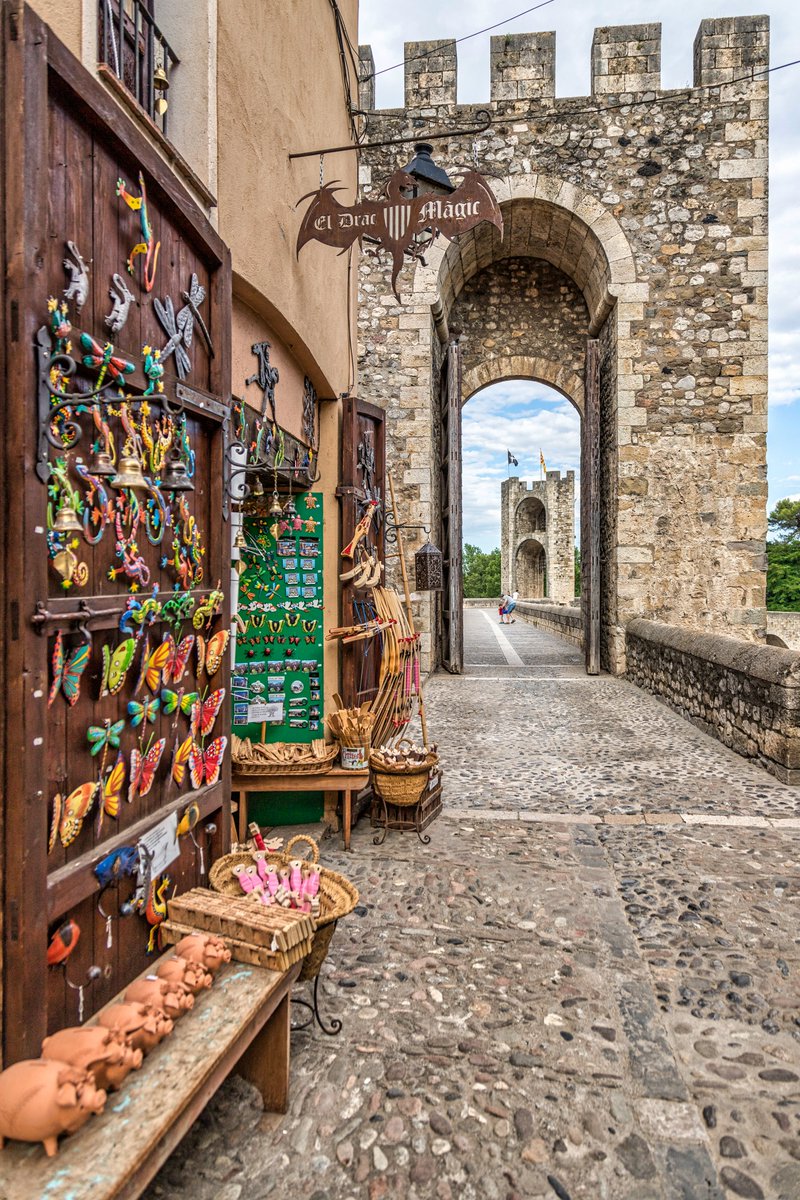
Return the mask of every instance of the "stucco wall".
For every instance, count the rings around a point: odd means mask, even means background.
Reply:
[[[639,618],[627,626],[627,678],[663,700],[683,716],[737,752],[754,759],[782,781],[800,786],[800,654],[789,650],[754,645],[730,637],[697,632]]]
[[[305,206],[294,207],[301,196],[319,187],[319,158],[289,161],[288,153],[348,143],[351,135],[345,113],[339,55],[329,0],[284,0],[277,20],[275,7],[260,0],[219,0],[218,74],[219,174],[219,229],[231,249],[235,293],[269,324],[323,396],[332,397],[346,391],[352,380],[348,351],[348,257],[312,241],[296,260],[294,247]],[[356,157],[353,153],[328,156],[325,161],[326,179],[339,179],[352,196],[356,180]],[[355,43],[357,0],[342,0],[340,7]],[[353,80],[354,99],[357,103],[357,83]]]

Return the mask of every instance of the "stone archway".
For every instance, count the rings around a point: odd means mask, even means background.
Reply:
[[[519,592],[520,599],[541,599],[547,596],[547,555],[545,547],[537,538],[525,537],[519,540],[514,559],[512,582],[514,591]]]

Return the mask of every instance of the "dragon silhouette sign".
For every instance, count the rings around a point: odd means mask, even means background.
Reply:
[[[406,257],[420,260],[439,233],[451,239],[485,221],[495,226],[503,237],[503,218],[495,197],[482,176],[474,171],[465,171],[461,184],[450,194],[442,196],[429,193],[413,196],[417,181],[402,169],[391,176],[378,199],[366,200],[346,207],[337,200],[335,193],[344,190],[332,181],[305,195],[297,204],[312,198],[298,234],[297,255],[307,242],[315,240],[344,251],[357,240],[361,246],[363,238],[392,255],[392,290],[399,301],[396,280]]]

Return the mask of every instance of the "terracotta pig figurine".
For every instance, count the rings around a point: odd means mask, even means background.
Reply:
[[[19,1061],[0,1074],[0,1149],[6,1137],[28,1142],[41,1141],[49,1158],[56,1154],[59,1134],[73,1133],[82,1127],[92,1114],[102,1112],[106,1101],[106,1092],[96,1087],[93,1077],[86,1071],[58,1061],[40,1059]]]
[[[156,1005],[167,1016],[174,1021],[194,1006],[194,997],[184,984],[170,982],[153,975],[136,981],[127,988],[123,1000]]]
[[[188,960],[175,956],[160,963],[156,969],[156,973],[159,978],[172,982],[182,983],[195,995],[205,988],[210,988],[213,981],[211,974],[206,971],[201,963]]]
[[[43,1041],[42,1046],[42,1058],[68,1063],[92,1073],[97,1086],[107,1091],[118,1089],[131,1070],[138,1069],[141,1065],[143,1056],[141,1050],[131,1048],[121,1033],[98,1025],[63,1029]]]
[[[174,948],[177,956],[192,962],[198,962],[213,974],[224,964],[231,961],[231,953],[222,939],[215,936],[197,933],[185,936]]]
[[[166,1036],[175,1028],[173,1022],[160,1007],[151,1004],[129,1003],[120,1003],[112,1006],[102,1011],[98,1017],[99,1024],[110,1030],[115,1030],[124,1036],[133,1050],[139,1050],[146,1055]]]

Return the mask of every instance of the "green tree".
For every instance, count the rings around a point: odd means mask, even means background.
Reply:
[[[579,597],[581,594],[581,556],[579,546],[574,546],[575,572],[575,597]]]
[[[767,544],[767,608],[773,611],[800,611],[800,501],[784,498],[775,506],[768,519],[770,538]]]
[[[467,542],[464,547],[463,558],[464,597],[491,598],[498,597],[501,593],[501,563],[499,547],[488,553]]]

